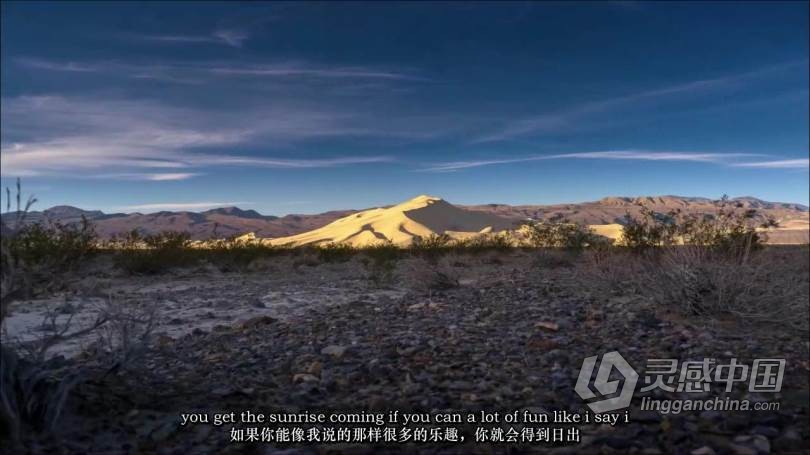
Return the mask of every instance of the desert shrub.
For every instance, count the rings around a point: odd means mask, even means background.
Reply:
[[[575,270],[579,282],[597,298],[601,299],[615,294],[634,295],[641,292],[640,279],[646,265],[645,258],[646,252],[636,253],[631,250],[615,247],[608,245],[604,245],[586,249],[578,258]]]
[[[183,232],[174,232],[170,231],[145,236],[141,236],[138,231],[134,230],[124,236],[115,239],[110,243],[115,251],[115,265],[130,273],[139,274],[157,274],[173,268],[188,266],[198,263],[201,257],[200,250],[191,247],[190,234]]]
[[[95,252],[97,237],[92,225],[83,217],[79,225],[65,225],[57,223],[45,224],[40,223],[23,225],[4,233],[1,240],[3,251],[3,275],[14,270],[17,274],[19,291],[29,295],[33,290],[33,284],[37,282],[52,287],[57,283],[64,273],[75,268],[81,262]]]
[[[755,219],[757,214],[756,210],[743,208],[742,203],[730,201],[726,195],[714,202],[715,213],[698,215],[685,213],[680,210],[671,211],[665,214],[657,213],[642,204],[639,218],[626,214],[621,243],[635,250],[642,250],[652,247],[678,245],[691,245],[704,247],[745,259],[751,250],[760,248],[765,239],[756,229]],[[777,223],[769,218],[762,226],[771,227]]]
[[[97,236],[92,226],[83,216],[80,225],[65,225],[58,223],[53,223],[45,225],[39,223],[22,226],[9,240],[9,246],[17,259],[28,265],[60,270],[66,269],[75,265],[90,254],[95,251]]]
[[[665,215],[660,214],[645,206],[641,206],[639,218],[632,216],[628,213],[625,217],[625,221],[622,228],[621,244],[636,250],[641,250],[657,246],[674,245],[678,228],[675,218],[676,212],[671,212]]]
[[[340,263],[349,261],[356,253],[357,249],[349,243],[330,242],[317,246],[317,256],[321,261],[329,263]]]
[[[799,264],[806,262],[808,257],[799,256],[787,261],[767,251],[741,260],[741,256],[729,254],[725,251],[699,245],[686,245],[666,248],[653,258],[648,259],[643,278],[646,284],[646,291],[658,305],[677,310],[686,315],[716,317],[731,317],[746,322],[774,322],[806,330],[808,310],[808,275]]]
[[[502,252],[507,251],[517,246],[511,234],[505,233],[488,233],[476,235],[465,239],[454,240],[451,245],[456,252],[477,254],[489,251],[497,251]]]
[[[546,222],[535,222],[524,225],[524,229],[529,245],[536,248],[558,248],[574,250],[580,250],[591,245],[604,242],[602,238],[593,233],[588,227],[577,223],[565,222],[554,223]]]
[[[18,443],[22,430],[49,431],[58,423],[66,399],[78,377],[67,373],[57,377],[55,373],[57,362],[44,362],[41,358],[23,359],[5,339],[0,346],[0,439],[11,442],[3,445],[12,451]],[[46,257],[48,253],[29,247],[34,243],[39,249],[42,244],[32,241],[39,236],[33,236],[30,230],[26,241],[21,240],[21,233],[26,232],[25,222],[29,209],[37,201],[33,196],[29,197],[25,205],[21,204],[21,184],[17,179],[16,211],[10,224],[0,221],[0,257],[2,261],[0,295],[0,326],[10,313],[10,304],[20,298],[38,276],[34,264]],[[7,213],[11,207],[11,191],[7,188]]]
[[[19,357],[13,350],[3,346],[0,350],[1,361],[0,370],[0,429],[0,436],[14,442],[18,441],[23,430],[29,430],[37,433],[52,431],[58,424],[66,400],[72,389],[80,381],[80,375],[73,373],[57,374],[60,362],[56,358],[49,361],[30,361]]]
[[[39,224],[26,224],[28,212],[36,200],[32,195],[23,206],[21,184],[17,179],[16,212],[11,212],[11,191],[7,187],[6,220],[1,222],[0,249],[0,296],[3,300],[30,294],[36,282],[50,287],[58,282],[63,273],[73,268],[85,258],[95,251],[97,237],[92,226],[84,217],[79,225],[65,225],[57,223]]]
[[[405,280],[410,287],[419,292],[424,293],[430,296],[435,292],[448,290],[460,286],[458,268],[453,266],[454,260],[448,257],[443,257],[436,260],[432,260],[425,258],[416,258],[408,264]]]
[[[226,239],[211,240],[201,247],[200,254],[204,256],[223,271],[241,271],[246,269],[258,259],[269,257],[281,254],[287,251],[287,248],[272,245],[258,241],[249,239],[241,239],[237,237],[233,237]]]
[[[434,261],[451,250],[453,240],[448,234],[434,234],[425,237],[415,236],[408,250],[412,255],[419,256]]]
[[[570,252],[551,249],[544,249],[539,251],[537,255],[534,258],[533,264],[535,267],[547,269],[568,268],[574,267],[575,263],[575,256]]]
[[[712,246],[694,245],[673,245],[640,251],[618,248],[606,250],[590,249],[585,251],[575,270],[581,283],[600,301],[612,295],[637,296],[654,310],[669,311],[688,317],[699,323],[731,319],[743,323],[776,323],[785,326],[807,331],[810,268],[806,249],[793,247],[783,248],[767,247],[753,254],[742,252],[735,254]]]
[[[403,251],[391,242],[387,241],[372,244],[362,249],[362,254],[364,255],[363,262],[368,272],[368,277],[371,282],[378,286],[386,286],[393,282],[397,261],[403,256]]]

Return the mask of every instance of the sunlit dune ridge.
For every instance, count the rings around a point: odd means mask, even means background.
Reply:
[[[266,240],[275,245],[297,245],[320,244],[333,242],[346,243],[355,246],[364,246],[383,241],[389,241],[397,245],[409,245],[417,237],[427,237],[433,234],[447,234],[455,238],[461,238],[480,233],[501,231],[513,228],[514,222],[496,215],[475,211],[461,209],[437,197],[422,195],[394,206],[367,210],[341,218],[321,228],[297,235]]]

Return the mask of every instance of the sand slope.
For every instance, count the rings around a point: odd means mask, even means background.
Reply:
[[[427,237],[433,234],[447,234],[457,238],[474,233],[505,230],[513,227],[514,222],[492,214],[461,209],[439,198],[423,195],[392,207],[370,209],[341,218],[321,228],[296,235],[268,240],[273,245],[291,244],[296,245],[319,244],[333,242],[347,243],[356,246],[362,246],[386,240],[398,245],[409,245],[415,237]]]

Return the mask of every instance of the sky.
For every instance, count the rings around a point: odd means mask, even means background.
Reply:
[[[275,215],[388,205],[426,193],[460,204],[544,204],[595,200],[606,196],[677,195],[719,198],[722,194],[808,204],[810,4],[806,2],[664,2],[412,3],[6,2],[2,2],[0,154],[3,187],[22,179],[23,192],[36,194],[38,210],[62,204],[111,212],[197,211],[231,205]]]

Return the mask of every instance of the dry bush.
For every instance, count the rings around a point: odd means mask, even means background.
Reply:
[[[95,331],[97,338],[96,347],[102,350],[103,354],[107,356],[107,362],[111,371],[124,370],[135,366],[138,359],[146,352],[151,342],[156,322],[157,307],[154,302],[122,302],[109,297],[97,308],[99,319],[107,321]]]
[[[18,357],[14,351],[4,346],[0,350],[2,366],[0,369],[0,430],[0,439],[6,438],[13,443],[17,444],[23,431],[30,429],[36,432],[50,432],[57,426],[67,398],[71,390],[81,379],[81,374],[74,372],[60,372],[61,368],[58,359],[47,362],[36,362]]]
[[[136,229],[126,235],[112,239],[107,246],[115,252],[115,265],[129,273],[136,274],[156,274],[164,272],[173,268],[190,266],[198,263],[202,257],[201,250],[191,247],[190,233],[169,231],[157,234],[142,236]]]
[[[747,323],[767,322],[776,323],[806,331],[808,323],[808,273],[804,264],[808,259],[806,254],[793,255],[786,261],[775,250],[753,253],[729,254],[698,246],[669,247],[661,253],[657,261],[650,261],[644,276],[649,294],[657,304],[672,307],[687,315],[715,317],[731,317]]]
[[[87,370],[73,362],[67,362],[59,356],[48,359],[48,351],[57,344],[89,335],[108,325],[114,331],[126,326],[129,320],[123,317],[126,311],[114,311],[109,309],[99,312],[94,322],[80,329],[74,326],[73,314],[60,324],[56,310],[46,314],[39,339],[23,345],[11,343],[6,336],[0,348],[0,439],[9,440],[8,448],[19,448],[23,433],[31,435],[52,431],[60,421],[66,401],[73,387],[87,378]],[[95,235],[85,221],[80,229],[61,226],[49,228],[23,226],[28,211],[35,201],[32,196],[22,208],[20,183],[18,179],[16,201],[17,208],[10,226],[1,221],[2,239],[0,246],[0,257],[2,264],[0,295],[0,326],[4,329],[5,320],[10,314],[11,304],[22,297],[24,290],[35,284],[53,280],[54,267],[62,267],[67,263],[73,265],[82,261],[93,247]],[[116,358],[130,360],[147,337],[141,336],[134,341],[128,337],[132,331],[128,330],[117,340],[125,340],[115,345]],[[8,204],[9,209],[11,196],[7,188]],[[44,276],[42,270],[52,272]],[[135,331],[142,336],[144,331]]]
[[[260,260],[280,255],[286,253],[288,248],[280,246],[274,246],[260,240],[235,237],[224,239],[215,239],[207,241],[202,247],[198,248],[200,255],[224,272],[249,270],[254,263]]]
[[[453,243],[453,239],[447,234],[432,234],[426,237],[415,236],[407,252],[413,255],[434,262],[440,257],[446,254],[451,250]]]
[[[361,261],[367,271],[367,277],[376,287],[385,287],[391,285],[394,281],[394,276],[397,262],[403,257],[403,250],[389,241],[372,244],[366,247],[361,250],[363,255]]]
[[[558,222],[541,222],[526,223],[522,228],[524,235],[529,246],[536,248],[555,248],[577,250],[581,250],[590,246],[604,243],[604,238],[593,233],[591,229],[583,225],[566,221]]]
[[[466,239],[456,239],[449,243],[452,250],[458,253],[465,253],[478,254],[486,252],[503,252],[508,251],[517,246],[516,239],[509,233],[504,232],[500,233],[485,233],[475,235]]]
[[[59,322],[58,310],[49,311],[45,316],[38,339],[30,342],[11,344],[8,339],[2,346],[2,364],[0,368],[0,422],[7,432],[4,436],[17,443],[23,430],[35,434],[52,431],[58,423],[66,401],[72,389],[89,378],[91,367],[74,362],[68,362],[59,356],[49,357],[49,351],[58,344],[79,338],[96,335],[96,349],[87,360],[110,373],[132,368],[149,345],[155,320],[155,305],[137,305],[130,302],[118,302],[110,298],[98,307],[95,320],[84,327],[77,327],[72,314],[65,321]]]
[[[633,295],[640,291],[640,277],[644,270],[646,258],[644,254],[633,254],[630,250],[614,247],[607,246],[587,249],[580,255],[576,264],[576,273],[579,281],[585,289],[589,289],[599,297],[617,294]]]
[[[757,230],[757,211],[753,209],[745,209],[741,203],[729,200],[725,194],[721,199],[714,201],[714,213],[698,215],[685,213],[679,209],[663,213],[658,213],[640,203],[640,216],[636,217],[626,214],[620,244],[635,250],[640,250],[663,246],[682,245],[694,245],[713,249],[725,253],[734,254],[742,249],[748,251],[761,247],[765,239]],[[774,227],[778,224],[770,218],[761,223],[759,227]]]
[[[571,268],[575,266],[575,262],[579,256],[569,251],[554,249],[539,249],[534,257],[532,265],[537,268],[546,269]]]
[[[644,296],[647,302],[656,308],[676,312],[689,317],[712,319],[733,319],[746,324],[763,322],[780,324],[784,326],[806,331],[808,326],[808,306],[810,275],[807,247],[769,247],[756,251],[746,248],[725,251],[706,246],[682,245],[658,248],[640,253],[617,248],[587,251],[583,255],[583,261],[578,264],[577,272],[581,282],[601,296],[615,294]]]
[[[404,279],[408,287],[420,293],[430,295],[438,291],[442,291],[455,288],[460,286],[458,268],[451,265],[458,261],[449,256],[434,260],[419,258],[415,258],[407,263],[405,275]]]
[[[316,249],[318,257],[321,261],[329,263],[340,263],[347,262],[353,258],[357,252],[357,248],[347,243],[330,242],[320,245],[318,245]]]

